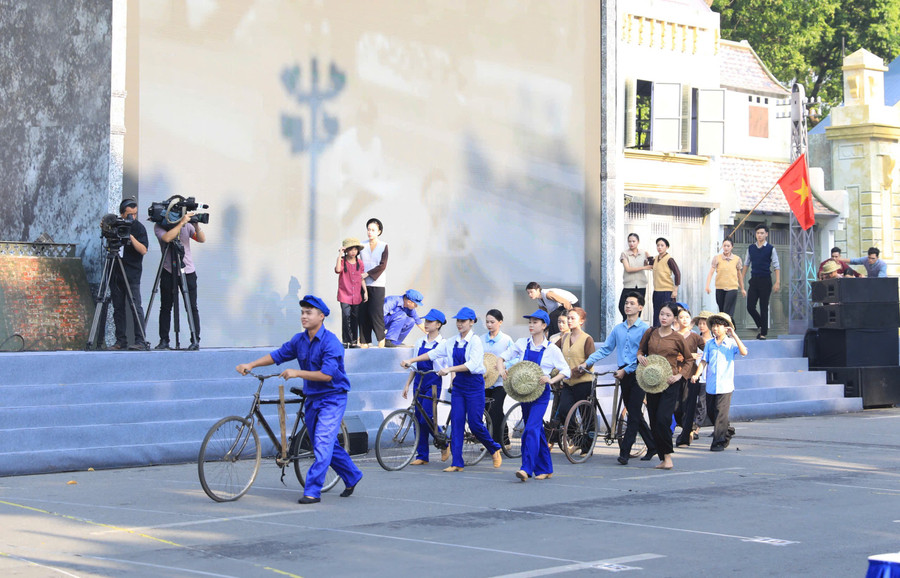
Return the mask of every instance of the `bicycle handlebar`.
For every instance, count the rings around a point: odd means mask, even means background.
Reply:
[[[256,378],[261,381],[265,381],[267,379],[274,377],[278,377],[281,375],[280,373],[263,375],[254,373],[252,371],[243,375],[248,375]]]

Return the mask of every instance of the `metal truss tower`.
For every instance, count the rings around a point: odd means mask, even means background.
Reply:
[[[812,303],[810,299],[810,286],[816,279],[813,227],[803,231],[791,210],[789,227],[791,262],[789,286],[789,333],[803,335],[811,325],[812,313]],[[792,131],[791,146],[791,162],[808,152],[806,120],[806,99],[804,86],[794,83],[790,100],[790,111]]]

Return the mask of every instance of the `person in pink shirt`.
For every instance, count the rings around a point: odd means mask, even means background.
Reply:
[[[341,306],[342,318],[342,339],[344,347],[358,347],[359,321],[359,314],[360,304],[367,301],[368,297],[366,285],[363,281],[364,265],[358,256],[363,247],[358,238],[347,238],[343,240],[335,268],[335,272],[338,276],[338,287],[337,298]]]

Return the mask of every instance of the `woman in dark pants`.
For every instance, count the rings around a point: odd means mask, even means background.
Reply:
[[[388,259],[388,245],[379,239],[384,227],[378,218],[370,218],[366,223],[368,240],[360,254],[365,271],[362,275],[367,287],[368,295],[368,300],[361,304],[359,315],[360,335],[360,347],[368,347],[372,343],[370,334],[374,331],[375,341],[380,348],[384,346],[384,306],[386,279],[385,272]]]
[[[653,263],[653,279],[654,289],[652,298],[653,302],[653,327],[660,327],[659,313],[662,307],[667,303],[676,301],[681,280],[680,270],[668,251],[670,245],[667,239],[661,237],[656,240],[658,254]]]
[[[683,337],[673,329],[673,324],[680,310],[678,305],[670,302],[662,306],[658,315],[659,326],[647,330],[642,338],[637,357],[638,364],[647,365],[647,356],[656,354],[666,358],[671,366],[673,374],[667,379],[669,386],[661,393],[647,393],[647,402],[650,425],[661,462],[655,468],[662,469],[672,469],[673,465],[671,457],[673,450],[671,425],[676,402],[682,389],[681,382],[691,376],[687,372],[690,366],[678,360],[678,355],[683,360],[691,359],[691,354]]]
[[[739,290],[746,297],[743,278],[743,265],[739,257],[733,254],[733,243],[731,239],[725,239],[722,244],[722,253],[717,255],[713,258],[706,282],[706,294],[710,293],[710,284],[713,274],[716,274],[715,295],[719,312],[724,312],[733,318]]]
[[[627,238],[628,250],[623,252],[620,256],[620,261],[623,265],[623,289],[619,301],[618,308],[624,322],[626,318],[624,306],[627,295],[633,292],[640,294],[645,299],[648,282],[646,271],[653,269],[649,253],[638,250],[639,236],[635,233],[630,233]]]
[[[512,338],[500,330],[503,323],[503,315],[498,309],[491,309],[486,313],[484,323],[488,332],[481,336],[485,355],[489,353],[498,357],[508,349],[513,342]],[[492,426],[491,435],[496,442],[502,445],[508,445],[508,440],[504,441],[505,429],[504,414],[504,404],[506,396],[506,392],[503,386],[503,379],[499,376],[494,385],[485,389],[485,397],[493,400],[490,406],[490,414]]]

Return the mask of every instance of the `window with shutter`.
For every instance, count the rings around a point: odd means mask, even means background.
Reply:
[[[725,116],[725,91],[721,89],[699,89],[698,93],[697,114],[698,123],[697,130],[697,154],[710,156],[724,154]]]
[[[651,151],[674,152],[681,150],[682,130],[682,88],[680,83],[653,83],[650,110],[651,138]]]

